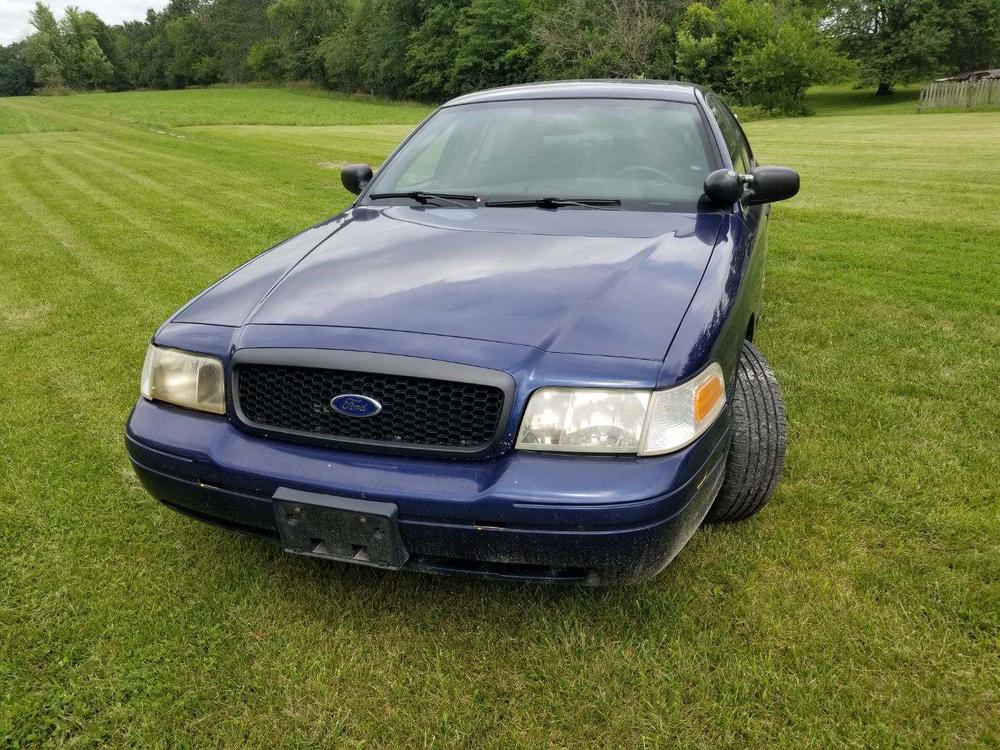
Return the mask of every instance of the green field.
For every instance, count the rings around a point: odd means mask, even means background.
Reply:
[[[785,386],[791,446],[784,480],[771,506],[747,524],[703,529],[660,578],[643,586],[606,590],[509,585],[359,569],[286,556],[267,544],[198,524],[157,505],[134,480],[121,440],[146,345],[155,328],[196,291],[267,246],[347,206],[336,165],[350,161],[378,162],[427,109],[281,89],[216,90],[0,100],[0,679],[0,733],[5,746],[514,747],[997,747],[1000,742],[1000,401],[994,395],[1000,375],[1000,114],[873,114],[756,122],[747,127],[760,159],[801,169],[803,193],[774,210],[765,312],[757,338]]]
[[[889,95],[875,96],[873,89],[857,89],[849,84],[815,87],[807,93],[807,108],[817,116],[840,116],[910,114],[916,112],[920,93],[921,85],[908,85],[899,87]]]

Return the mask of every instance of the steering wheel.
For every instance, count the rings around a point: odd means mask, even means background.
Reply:
[[[665,180],[676,184],[677,181],[675,177],[669,173],[663,171],[646,165],[635,165],[626,167],[615,173],[614,177],[626,177],[629,173],[644,174],[649,174],[656,178]]]

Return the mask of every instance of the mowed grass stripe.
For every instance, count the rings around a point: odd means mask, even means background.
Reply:
[[[69,262],[86,278],[94,283],[111,288],[123,302],[138,298],[143,287],[147,282],[107,255],[107,249],[126,251],[119,235],[109,236],[105,226],[88,224],[93,216],[85,202],[82,206],[79,197],[75,200],[51,180],[39,180],[39,176],[53,176],[42,162],[10,170],[16,184],[7,193],[15,207],[34,224],[36,231],[47,236],[62,250],[58,255],[59,262]]]
[[[273,156],[270,150],[260,149],[253,154],[253,169],[246,169],[248,157],[246,149],[220,141],[189,141],[185,136],[177,137],[169,132],[137,129],[118,121],[86,116],[78,120],[66,115],[58,115],[68,121],[89,125],[88,129],[101,135],[107,145],[103,149],[110,159],[123,153],[134,155],[175,175],[184,176],[188,182],[201,188],[207,193],[218,190],[231,197],[231,207],[249,203],[263,210],[275,210],[274,198],[284,198],[288,206],[303,198],[302,187],[298,179],[286,179],[268,184],[267,194],[272,200],[260,200],[257,195],[261,186],[257,175],[259,171],[287,170],[289,177],[298,177],[299,173],[290,167],[285,156]],[[224,176],[222,185],[200,177],[205,171],[207,164],[213,164]],[[241,169],[224,169],[228,161],[241,164]],[[348,195],[338,184],[337,189],[345,203]]]
[[[360,125],[413,124],[423,118],[432,108],[425,105],[391,102],[363,96],[352,97],[314,89],[260,88],[242,87],[236,88],[217,87],[209,89],[190,89],[185,91],[145,92],[126,92],[118,94],[95,94],[84,100],[66,97],[43,100],[24,98],[3,100],[4,105],[16,110],[30,113],[38,118],[61,119],[68,123],[98,123],[112,121],[120,124],[145,128],[232,124],[314,125]]]
[[[238,170],[227,168],[222,149],[206,148],[204,144],[168,143],[161,148],[150,138],[138,142],[116,140],[113,147],[92,143],[88,148],[114,159],[117,155],[143,162],[176,181],[178,189],[196,188],[201,199],[216,195],[229,199],[221,202],[224,209],[234,209],[241,205],[249,205],[261,209],[273,209],[293,203],[299,195],[282,181],[268,184],[266,196],[261,195],[262,186],[256,172],[245,169]],[[278,160],[262,166],[256,159],[249,159],[249,155],[232,149],[229,155],[230,159],[237,157],[245,166],[249,162],[262,171],[285,171],[288,167]]]
[[[217,161],[215,152],[193,144],[184,148],[201,155],[196,160],[173,150],[158,157],[156,149],[136,148],[118,143],[114,146],[91,142],[83,149],[97,157],[117,161],[164,183],[184,200],[195,200],[224,214],[221,224],[239,232],[229,238],[229,246],[215,249],[232,265],[235,259],[246,259],[303,228],[324,219],[349,203],[350,195],[339,185],[339,174],[327,170],[305,171],[282,156],[262,155],[255,150],[242,149],[243,166],[236,168]],[[168,197],[164,205],[174,205]]]
[[[129,159],[121,152],[113,153],[82,140],[77,146],[73,163],[92,171],[101,171],[105,173],[105,182],[120,184],[123,189],[137,190],[157,197],[163,209],[176,211],[183,210],[193,217],[198,217],[197,224],[223,224],[233,220],[233,213],[192,196],[186,185],[179,179],[168,179],[163,170],[151,165],[145,160],[137,158]],[[112,174],[114,179],[106,178]]]
[[[222,97],[214,114],[207,92],[106,96],[30,101],[31,116],[84,132],[1,136],[15,147],[0,158],[0,323],[15,322],[0,332],[0,472],[0,535],[8,551],[0,563],[0,736],[21,745],[339,747],[996,746],[1000,673],[1000,535],[995,478],[997,306],[990,216],[961,196],[940,198],[947,211],[923,212],[901,205],[884,176],[911,168],[921,148],[940,162],[947,185],[965,168],[996,160],[1000,117],[972,115],[924,126],[925,117],[765,122],[749,126],[762,160],[804,167],[804,195],[774,209],[765,309],[757,340],[780,374],[789,410],[791,441],[787,472],[772,506],[748,524],[702,530],[663,576],[644,587],[605,591],[509,586],[354,569],[284,556],[268,545],[208,528],[157,507],[132,478],[121,443],[122,422],[136,395],[139,364],[149,335],[167,314],[236,262],[347,204],[336,173],[315,163],[382,159],[389,138],[362,144],[363,122],[338,133],[271,126],[290,98],[257,89],[260,127],[199,127],[184,140],[150,131],[147,122],[177,123],[186,100],[197,118],[218,123],[249,115],[251,99]],[[947,128],[985,130],[985,143],[942,147]],[[923,164],[902,192],[927,197],[939,185]],[[344,118],[339,102],[322,100],[330,116],[310,107],[295,110],[301,119]]]
[[[869,294],[883,300],[890,298],[920,306],[927,312],[935,311],[944,319],[967,317],[984,320],[999,309],[993,291],[991,250],[983,248],[982,233],[940,224],[878,219],[878,233],[858,237],[859,217],[832,212],[804,208],[786,221],[795,230],[796,244],[787,250],[789,268],[807,276],[806,281],[822,280],[835,286]],[[862,224],[870,229],[872,222],[870,218]]]
[[[411,133],[413,126],[354,127],[342,126],[210,126],[188,127],[181,129],[184,135],[217,144],[224,143],[239,151],[249,148],[267,153],[276,148],[285,153],[294,153],[304,162],[311,165],[327,164],[332,153],[342,155],[349,163],[366,162],[376,165],[381,162],[387,153]]]
[[[220,260],[214,248],[229,247],[244,239],[239,234],[238,217],[224,215],[223,210],[198,211],[190,201],[175,202],[169,197],[171,189],[163,185],[152,195],[148,191],[137,191],[117,181],[108,181],[102,172],[83,170],[74,162],[61,164],[44,159],[45,165],[53,175],[77,192],[83,200],[87,198],[105,209],[93,218],[102,228],[106,227],[128,244],[134,254],[149,253],[161,256],[163,262],[199,269],[209,276],[218,277]],[[274,206],[265,205],[265,210],[274,210]]]
[[[990,116],[939,115],[931,116],[823,120],[824,127],[807,128],[803,121],[784,121],[776,128],[767,123],[752,123],[747,126],[759,158],[771,162],[776,151],[803,172],[803,204],[824,209],[847,209],[865,215],[877,214],[921,222],[935,221],[963,228],[979,225],[996,230],[1000,224],[992,196],[1000,186],[1000,175],[991,166],[997,158],[997,148],[988,135],[996,127]],[[871,122],[862,133],[850,124]],[[864,184],[857,182],[863,174]]]
[[[232,181],[229,169],[206,169],[203,158],[188,164],[178,164],[176,160],[159,159],[155,150],[135,150],[102,144],[99,140],[78,143],[76,157],[96,168],[111,170],[122,179],[135,183],[142,188],[159,196],[161,211],[188,212],[192,224],[202,227],[244,227],[257,229],[248,220],[256,216],[257,220],[271,218],[273,226],[266,231],[269,238],[276,231],[287,232],[288,218],[281,222],[274,214],[288,213],[301,221],[302,209],[296,206],[295,192],[274,190],[267,185],[248,180]],[[201,215],[202,219],[192,220],[194,215]],[[200,163],[196,170],[191,167]],[[289,206],[296,208],[289,212]]]
[[[163,305],[149,305],[146,315],[141,312],[153,295],[146,293],[148,280],[125,272],[121,265],[107,262],[107,253],[136,255],[133,249],[146,243],[124,239],[120,227],[104,213],[92,211],[93,183],[83,183],[66,194],[63,176],[42,158],[33,162],[29,176],[25,160],[17,161],[25,173],[10,169],[4,175],[1,201],[18,220],[7,227],[24,229],[7,235],[7,271],[15,277],[0,299],[7,321],[23,321],[23,325],[12,326],[4,343],[11,343],[6,362],[12,363],[11,382],[29,386],[20,393],[31,392],[43,399],[61,389],[75,393],[81,400],[77,407],[62,413],[81,414],[98,394],[106,392],[96,384],[120,381],[122,355],[131,366],[137,357],[127,357],[128,349],[109,350],[108,345],[121,342],[122,331],[147,332],[162,313]],[[26,377],[14,379],[15,363]],[[72,348],[67,348],[66,335],[71,336]],[[40,331],[35,324],[45,321]]]
[[[80,219],[89,218],[88,230],[94,230],[100,241],[117,241],[117,248],[139,254],[145,252],[165,254],[170,262],[183,264],[200,270],[212,266],[201,247],[193,246],[195,239],[208,243],[221,240],[218,225],[210,221],[202,222],[200,233],[187,223],[190,214],[181,206],[165,205],[147,195],[140,196],[126,185],[107,180],[105,173],[89,169],[81,169],[78,162],[60,162],[38,152],[35,161],[60,191],[78,199],[75,205],[85,207],[79,214]]]
[[[139,601],[147,579],[140,571],[121,580],[106,580],[107,559],[91,554],[95,546],[113,553],[111,564],[126,571],[139,559],[160,559],[164,548],[138,549],[129,540],[155,545],[164,539],[154,528],[142,529],[143,523],[158,520],[142,509],[150,501],[128,476],[117,433],[111,442],[101,420],[79,420],[73,417],[82,413],[106,415],[104,424],[118,423],[124,402],[108,403],[93,377],[96,368],[117,353],[94,345],[116,340],[106,332],[95,341],[71,319],[62,329],[76,334],[78,347],[67,353],[65,341],[52,336],[30,342],[30,356],[5,358],[0,368],[7,383],[29,371],[35,381],[30,396],[20,392],[3,420],[32,437],[15,454],[19,460],[4,499],[31,497],[33,488],[47,483],[71,466],[71,472],[30,505],[3,503],[3,536],[9,543],[3,580],[10,583],[4,609],[4,633],[33,631],[40,639],[20,646],[20,662],[40,675],[35,690],[20,684],[18,710],[0,725],[11,729],[51,724],[53,707],[59,696],[74,695],[114,722],[116,704],[121,703],[122,691],[141,690],[145,695],[156,673],[120,672],[113,657],[124,649],[133,656],[148,648],[154,661],[161,642],[132,627],[129,602]],[[188,618],[196,622],[200,610],[187,589],[163,600],[163,609],[143,604],[141,620],[149,610],[168,621],[186,606],[193,608]],[[79,639],[79,617],[89,615],[116,620],[90,648]],[[87,733],[87,711],[63,726],[94,741],[110,735]],[[28,602],[25,595],[39,579],[45,579],[48,596]],[[101,588],[104,596],[95,600],[76,585],[84,579]],[[32,540],[45,539],[49,553],[40,568]],[[77,275],[52,265],[44,275],[50,283],[61,274],[71,280]],[[74,305],[91,301],[72,294],[73,285],[62,298]],[[96,528],[90,521],[96,512],[106,520]],[[120,361],[113,361],[116,378],[122,370]],[[42,275],[28,269],[26,278],[37,279]],[[4,655],[14,644],[4,639]],[[196,651],[206,642],[202,632]],[[138,363],[133,361],[125,369],[134,370]],[[158,599],[166,593],[161,585]],[[118,584],[130,582],[125,590]]]

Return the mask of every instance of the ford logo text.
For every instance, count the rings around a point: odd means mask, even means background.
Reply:
[[[333,398],[330,403],[333,410],[342,415],[350,417],[369,417],[377,415],[382,409],[382,405],[376,400],[366,396],[357,394],[342,394]]]

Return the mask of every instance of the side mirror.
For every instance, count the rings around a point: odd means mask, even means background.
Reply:
[[[730,206],[742,198],[744,191],[744,180],[733,170],[720,169],[709,174],[704,183],[704,193],[715,203],[722,206]]]
[[[748,205],[758,205],[781,201],[792,198],[800,191],[800,178],[798,173],[794,170],[782,167],[765,166],[756,168],[751,171],[746,198]]]
[[[360,194],[371,180],[373,176],[373,170],[368,164],[350,164],[343,167],[341,171],[341,180],[344,187],[350,192],[356,195]]]

